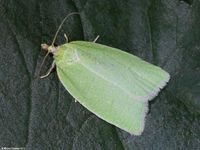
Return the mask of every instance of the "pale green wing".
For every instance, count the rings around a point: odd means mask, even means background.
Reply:
[[[136,135],[140,135],[144,128],[144,123],[145,115],[148,109],[147,104],[149,102],[144,102],[135,100],[131,97],[125,92],[121,91],[121,89],[115,86],[111,83],[105,80],[100,76],[93,72],[88,71],[88,69],[78,63],[69,66],[65,68],[57,66],[57,72],[60,80],[64,86],[74,98],[78,101],[89,110],[101,118],[110,123],[128,132]]]
[[[65,87],[72,95],[76,99],[83,105],[98,116],[107,121],[127,131],[136,135],[140,135],[144,127],[144,118],[147,111],[147,101],[153,98],[169,79],[169,75],[161,69],[143,61],[140,59],[134,56],[113,48],[89,42],[83,42],[77,41],[61,46],[55,56],[58,76]]]
[[[80,59],[79,63],[90,71],[94,71],[98,74],[102,76],[106,81],[111,82],[116,86],[117,86],[123,91],[135,99],[142,101],[147,101],[153,99],[163,87],[169,79],[169,74],[160,68],[149,63],[144,61],[141,59],[135,56],[114,48],[90,42],[75,41],[70,43],[68,47],[75,49],[79,59]]]

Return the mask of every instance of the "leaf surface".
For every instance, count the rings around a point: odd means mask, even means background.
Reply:
[[[151,149],[156,150],[165,149],[196,149],[200,144],[200,117],[199,113],[200,107],[200,28],[200,2],[197,0],[184,1],[174,0],[153,0],[149,1],[145,0],[129,0],[125,1],[115,0],[103,0],[99,1],[95,0],[75,0],[41,1],[37,0],[33,1],[24,1],[2,0],[0,4],[0,118],[0,147],[25,147],[28,149],[124,149],[128,150],[137,149]],[[60,33],[56,42],[58,45],[65,42],[63,35],[66,32],[70,40],[78,40],[93,41],[97,35],[100,35],[99,43],[121,49],[142,58],[147,61],[159,66],[170,73],[171,79],[167,87],[161,92],[157,98],[150,102],[150,111],[147,117],[144,133],[140,136],[133,136],[105,122],[94,115],[77,103],[64,88],[59,81],[55,72],[47,78],[43,80],[36,79],[42,59],[45,54],[40,49],[40,44],[44,42],[51,43],[51,42],[59,24],[66,15],[75,11],[80,12],[80,16],[73,16],[65,23]],[[43,73],[49,68],[52,58],[48,57],[42,72]]]

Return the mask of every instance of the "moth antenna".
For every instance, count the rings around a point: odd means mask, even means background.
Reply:
[[[57,30],[53,39],[51,46],[54,47],[54,44],[58,34],[65,21],[71,16],[73,15],[77,15],[75,14],[79,15],[79,13],[77,12],[73,12],[69,14],[62,20],[62,21]],[[48,49],[49,46],[46,44],[42,44],[41,47],[42,45],[42,49],[47,50],[47,53],[44,58],[40,66],[38,74],[38,77],[40,77],[40,74],[42,67],[43,66],[46,59],[49,54],[50,53],[51,53]]]
[[[53,39],[51,46],[54,46],[54,43],[60,30],[64,23],[70,16],[78,14],[76,15],[80,15],[79,14],[78,12],[73,12],[69,14],[62,20],[62,21],[57,30]]]

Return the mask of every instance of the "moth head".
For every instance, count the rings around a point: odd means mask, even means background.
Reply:
[[[50,47],[48,44],[44,43],[42,45],[41,43],[41,48],[49,53],[50,53],[54,54],[57,50],[57,47],[51,45]]]

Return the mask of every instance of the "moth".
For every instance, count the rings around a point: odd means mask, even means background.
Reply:
[[[145,121],[145,117],[148,111],[148,101],[152,100],[166,84],[170,80],[170,75],[162,69],[143,60],[138,57],[118,49],[93,42],[79,41],[73,41],[56,47],[52,45],[42,44],[42,49],[43,49],[53,54],[54,61],[50,70],[46,75],[41,77],[42,78],[48,76],[52,68],[56,65],[57,74],[60,81],[68,92],[81,104],[86,108],[102,119],[134,135],[141,135],[144,129]],[[66,18],[72,15],[70,13]]]

